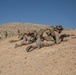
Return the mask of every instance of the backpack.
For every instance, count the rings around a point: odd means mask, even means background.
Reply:
[[[52,36],[52,37],[56,35],[54,34],[55,28],[54,27],[50,27],[45,29],[41,29],[38,31],[38,35],[41,36],[42,36],[45,31],[46,31],[47,34]]]

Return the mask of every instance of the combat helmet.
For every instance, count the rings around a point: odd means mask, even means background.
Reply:
[[[62,25],[57,25],[55,28],[58,30],[63,30],[63,29]]]

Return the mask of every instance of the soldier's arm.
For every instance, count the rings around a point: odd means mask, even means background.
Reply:
[[[58,32],[55,32],[55,40],[56,44],[57,44],[61,43],[62,39],[61,40],[60,36]]]

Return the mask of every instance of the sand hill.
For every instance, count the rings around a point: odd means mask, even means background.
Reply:
[[[63,42],[59,44],[53,45],[55,46],[45,47],[40,49],[36,49],[30,52],[26,52],[26,49],[27,45],[25,46],[20,47],[16,48],[14,48],[15,43],[10,43],[8,42],[12,39],[17,39],[17,30],[21,30],[23,32],[28,30],[32,30],[34,29],[39,30],[39,29],[48,27],[50,27],[45,25],[41,25],[26,23],[9,23],[1,25],[0,26],[0,32],[2,32],[7,31],[8,35],[6,39],[6,37],[0,40],[0,75],[76,75],[76,38],[69,37],[65,38],[69,40],[67,42]],[[76,30],[74,29],[65,29],[62,33],[66,34],[75,35],[76,35]],[[3,35],[2,33],[1,36]]]

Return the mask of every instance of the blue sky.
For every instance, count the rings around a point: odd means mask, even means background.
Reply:
[[[0,24],[2,24],[10,22],[25,22],[39,24],[44,24],[56,26],[56,25],[60,24],[64,27],[69,28],[76,28],[76,0],[0,0]]]

